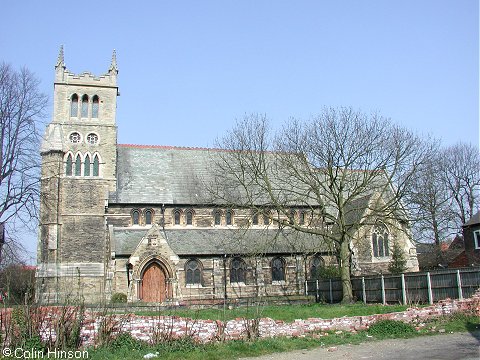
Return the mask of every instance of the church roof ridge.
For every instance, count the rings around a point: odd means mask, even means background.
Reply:
[[[150,148],[154,149],[175,150],[202,150],[207,151],[211,150],[218,151],[230,151],[228,150],[216,148],[198,147],[177,146],[165,145],[155,145],[133,144],[118,144],[117,146],[121,147],[134,148],[143,148],[147,149]]]

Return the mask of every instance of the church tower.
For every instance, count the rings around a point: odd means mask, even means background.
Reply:
[[[116,99],[118,95],[117,78],[118,72],[115,50],[113,53],[110,66],[106,74],[99,76],[86,72],[77,75],[67,70],[62,46],[55,67],[53,119],[47,127],[41,148],[42,163],[41,182],[40,226],[38,249],[37,294],[41,294],[40,302],[63,302],[69,299],[83,299],[87,302],[95,302],[104,298],[107,255],[105,209],[108,198],[108,192],[116,190],[116,153],[117,137],[116,114]]]

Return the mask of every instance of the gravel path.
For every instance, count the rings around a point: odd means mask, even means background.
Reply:
[[[361,345],[341,345],[337,347],[325,348],[319,348],[311,350],[303,350],[284,353],[277,353],[254,358],[256,360],[316,360],[320,359],[335,360],[359,360],[363,359],[376,360],[463,360],[480,360],[480,332],[474,333],[464,333],[446,334],[430,336],[424,336],[411,339],[392,339],[360,344]]]

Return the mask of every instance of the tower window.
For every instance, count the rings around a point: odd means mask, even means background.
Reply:
[[[69,139],[71,143],[76,144],[80,143],[81,141],[81,136],[78,132],[74,132],[70,134]]]
[[[70,116],[73,117],[77,117],[78,115],[78,96],[77,94],[73,94],[71,100]]]
[[[98,135],[94,134],[95,133],[91,133],[87,135],[86,139],[88,144],[92,145],[96,145],[98,142]]]
[[[76,157],[75,164],[75,176],[81,176],[81,158],[79,153]]]
[[[98,118],[99,108],[99,97],[96,95],[94,95],[92,101],[92,118]]]
[[[66,170],[65,172],[67,176],[72,176],[73,161],[72,156],[73,155],[69,154],[66,161]]]
[[[93,176],[99,176],[99,160],[98,155],[95,155],[93,163]]]
[[[87,95],[83,95],[82,100],[81,113],[81,117],[83,118],[87,118],[88,116],[88,97]]]
[[[90,176],[90,164],[91,166],[90,160],[90,156],[87,154],[85,158],[84,165],[84,176]]]

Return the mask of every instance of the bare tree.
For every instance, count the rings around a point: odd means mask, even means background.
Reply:
[[[463,143],[459,143],[445,149],[442,153],[442,170],[443,179],[448,189],[454,211],[456,227],[457,232],[461,232],[461,226],[468,221],[475,211],[479,209],[480,205],[480,153],[478,148],[472,145]]]
[[[9,239],[18,223],[31,227],[36,227],[36,223],[31,222],[32,218],[36,218],[39,192],[39,169],[40,165],[38,124],[44,114],[44,110],[47,104],[47,96],[41,93],[38,86],[39,82],[31,72],[24,68],[16,71],[6,64],[0,64],[0,71],[0,172],[0,223],[5,223]]]
[[[444,180],[443,171],[443,162],[441,153],[440,151],[420,168],[413,180],[410,188],[408,192],[408,199],[407,203],[412,217],[412,227],[414,239],[421,242],[433,242],[438,246],[452,235],[454,224],[454,216],[451,207],[451,196],[447,185]]]
[[[261,211],[265,209],[274,209],[270,213],[279,226],[292,228],[298,231],[317,235],[320,243],[327,244],[334,249],[340,266],[343,289],[343,302],[351,302],[353,298],[350,278],[352,269],[352,238],[355,231],[366,225],[373,225],[378,218],[393,224],[405,223],[407,219],[401,202],[416,171],[429,155],[429,147],[418,137],[406,130],[394,125],[387,119],[376,114],[369,116],[349,108],[325,108],[321,114],[307,122],[292,120],[273,136],[265,117],[256,115],[247,117],[242,121],[217,144],[226,150],[217,163],[215,194],[224,201]],[[291,216],[291,210],[298,207],[308,209],[309,219]]]

